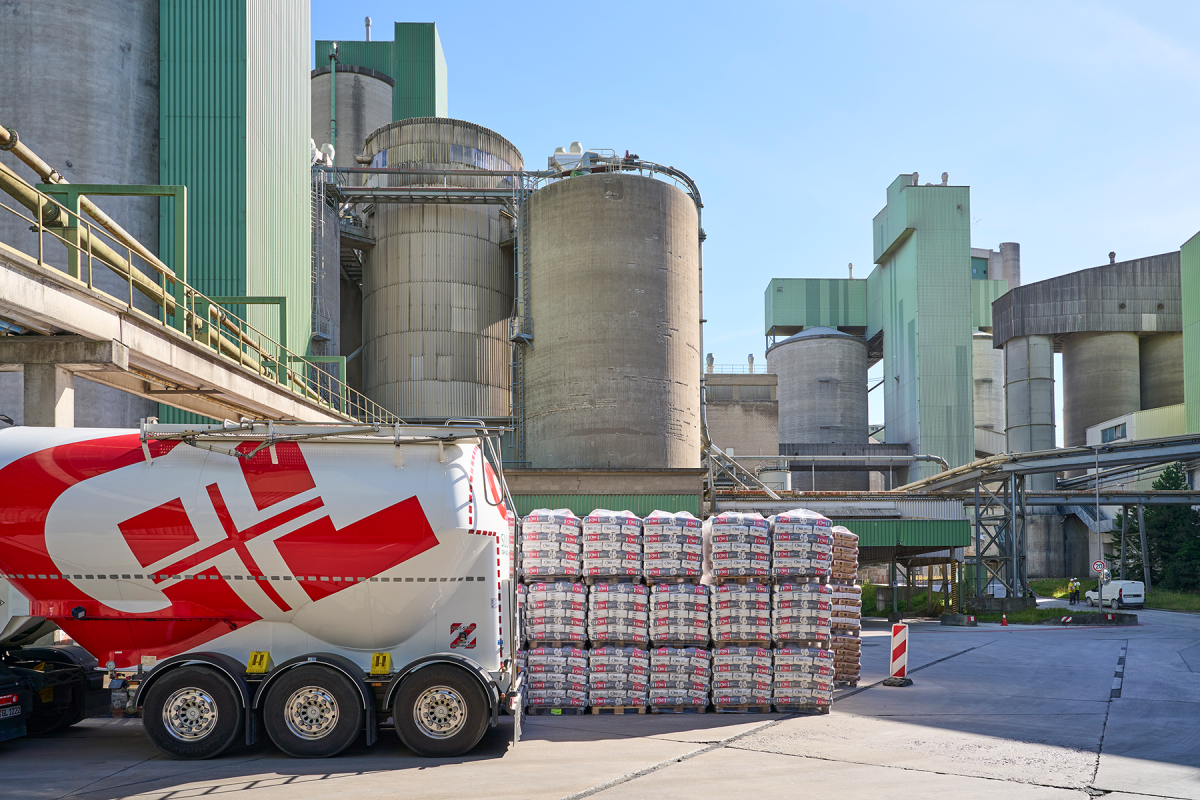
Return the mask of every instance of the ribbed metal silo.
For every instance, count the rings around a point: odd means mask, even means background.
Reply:
[[[767,351],[768,370],[778,375],[780,442],[786,444],[843,444],[866,445],[868,441],[867,365],[867,345],[861,338],[826,327],[812,327],[776,344]],[[793,486],[823,490],[867,490],[870,485],[868,472],[818,471],[794,478]]]
[[[0,52],[4,57],[3,87],[0,91],[0,123],[15,130],[23,142],[72,183],[159,184],[159,3],[142,0],[65,0],[53,3],[5,3],[0,11]],[[156,414],[156,403],[81,379],[75,381],[76,427],[134,427],[140,418]],[[158,249],[159,199],[96,197],[96,204],[152,252]],[[38,240],[27,222],[0,209],[0,242],[35,256]],[[20,374],[0,373],[0,408],[10,415],[23,409]],[[126,281],[103,267],[94,272],[95,286],[119,298],[127,296]],[[43,182],[11,153],[0,152],[0,160],[32,184]],[[46,235],[46,260],[65,270],[65,248]],[[11,208],[18,205],[4,194],[0,199]],[[145,301],[145,309],[157,308]]]
[[[338,64],[336,71],[336,109],[333,118],[336,122],[335,165],[339,167],[359,167],[353,156],[363,153],[365,140],[372,132],[392,121],[392,99],[394,80],[386,74],[359,66]],[[311,71],[311,136],[317,146],[334,141],[331,135],[331,87],[329,65]]]
[[[536,192],[531,196],[529,273],[533,347],[525,353],[525,423],[527,427],[527,457],[534,468],[699,468],[701,461],[699,421],[699,246],[697,208],[691,198],[673,185],[646,176],[608,173],[565,178]]]
[[[376,244],[368,256],[363,278],[364,349],[362,359],[364,393],[391,411],[405,418],[506,417],[510,414],[511,383],[509,323],[513,300],[512,256],[499,246],[510,228],[496,205],[381,204],[376,207],[373,226]],[[365,153],[373,157],[386,152],[386,166],[491,170],[521,170],[524,162],[518,150],[499,134],[471,122],[441,118],[412,118],[386,124],[366,137]],[[436,185],[502,188],[508,179],[492,177],[419,177],[391,175],[381,178],[383,185]]]

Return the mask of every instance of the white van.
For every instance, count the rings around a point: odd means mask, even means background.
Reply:
[[[1115,580],[1104,586],[1103,593],[1103,605],[1115,609],[1135,607],[1144,607],[1144,582]],[[1097,606],[1099,602],[1099,593],[1097,589],[1092,589],[1085,592],[1085,600],[1088,606]]]

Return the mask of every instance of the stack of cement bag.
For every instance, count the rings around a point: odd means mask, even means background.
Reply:
[[[772,702],[773,674],[772,650],[755,647],[721,647],[713,650],[712,704],[720,711],[722,707],[743,706],[770,706]]]
[[[705,575],[715,579],[738,577],[768,577],[771,572],[771,530],[769,521],[757,513],[724,512],[705,521],[704,526],[705,562]]]
[[[581,572],[580,563],[581,541],[580,520],[568,509],[551,510],[539,509],[524,518],[521,527],[520,555],[518,561],[519,574],[525,579],[557,578],[578,578]]]
[[[832,527],[833,546],[832,553],[831,583],[846,585],[852,585],[857,583],[858,560],[858,536],[843,526]]]
[[[766,643],[771,640],[771,594],[769,585],[756,583],[744,584],[730,583],[710,587],[711,599],[710,619],[711,623],[711,639],[715,642],[759,642]]]
[[[650,624],[649,633],[652,642],[656,644],[672,644],[688,646],[706,646],[710,638],[709,625],[710,614],[709,603],[709,587],[690,583],[680,584],[662,584],[651,586],[650,605]]]
[[[637,648],[604,646],[591,648],[587,654],[590,672],[590,681],[588,693],[588,703],[594,707],[641,707],[647,704],[650,680],[649,657],[647,650]]]
[[[522,612],[524,638],[528,642],[581,643],[587,640],[585,622],[587,606],[586,587],[582,584],[562,581],[553,583],[535,583],[517,586],[518,599]]]
[[[805,583],[781,583],[774,586],[771,596],[772,639],[775,644],[794,643],[806,643],[823,646],[827,645],[831,634],[832,598],[831,587],[814,582]]]
[[[842,525],[831,529],[834,535],[832,590],[832,627],[833,639],[831,645],[835,654],[836,681],[856,685],[861,671],[861,586],[857,585],[858,551],[858,537]]]
[[[528,650],[524,653],[525,675],[524,701],[526,706],[560,708],[584,708],[588,703],[588,653],[584,650],[567,647],[540,647]]]
[[[649,590],[646,585],[626,583],[602,583],[589,587],[587,628],[588,638],[592,644],[633,644],[645,647],[649,642],[648,622],[649,616],[648,608]]]
[[[806,509],[798,509],[771,517],[773,542],[771,574],[776,577],[791,578],[803,576],[826,577],[831,575],[833,540],[831,521],[822,515]]]
[[[584,577],[640,577],[642,572],[642,521],[628,511],[617,512],[597,509],[582,520],[582,573]]]
[[[710,682],[712,674],[710,651],[704,648],[688,647],[681,648],[661,647],[650,651],[651,680],[649,694],[649,705],[657,707],[707,706],[709,701]]]
[[[774,651],[774,663],[772,695],[776,710],[793,710],[797,708],[812,708],[827,707],[831,703],[834,678],[834,654],[826,649],[799,647],[784,647]]]
[[[643,554],[644,564],[643,575],[648,583],[663,578],[689,578],[698,579],[702,576],[703,564],[702,552],[703,544],[702,522],[687,512],[670,513],[661,511],[655,511],[643,521]]]

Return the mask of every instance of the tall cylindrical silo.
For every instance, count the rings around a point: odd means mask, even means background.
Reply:
[[[867,361],[867,345],[861,338],[826,327],[812,327],[772,346],[767,352],[768,370],[778,375],[780,442],[784,444],[850,444],[862,446],[868,444]],[[843,491],[869,489],[869,472],[815,469],[793,477],[794,488]]]
[[[1184,403],[1184,353],[1182,332],[1171,332],[1142,337],[1139,344],[1141,410],[1145,410]]]
[[[991,454],[1004,451],[1004,435],[1006,426],[1004,382],[1005,378],[1004,351],[993,347],[993,336],[980,330],[973,333],[974,423],[976,430],[976,451]]]
[[[1135,333],[1125,332],[1074,333],[1066,338],[1063,347],[1064,407],[1064,444],[1068,447],[1085,445],[1087,427],[1139,410],[1141,401],[1139,336]]]
[[[4,54],[5,74],[0,99],[0,123],[13,128],[23,142],[71,183],[128,184],[159,184],[159,3],[142,0],[64,0],[53,3],[9,3],[0,12],[0,53]],[[75,382],[75,424],[79,427],[135,427],[139,419],[157,413],[157,403],[79,378]],[[155,198],[95,197],[95,202],[120,225],[153,252],[158,250],[159,200]],[[0,242],[30,254],[37,254],[37,239],[29,224],[6,211],[0,211]],[[0,406],[9,414],[22,408],[21,374],[0,372]],[[103,267],[94,272],[95,286],[119,298],[127,297],[127,282]],[[11,153],[0,151],[0,160],[32,184],[43,182]],[[65,249],[47,236],[46,253],[49,262],[65,270]],[[5,194],[5,205],[16,206]]]
[[[1013,338],[1006,342],[1004,351],[1006,431],[1007,451],[1017,453],[1055,449],[1056,445],[1054,371],[1054,338],[1048,335],[1031,335]],[[1028,479],[1028,488],[1040,490],[1053,490],[1055,486],[1055,475],[1051,473],[1030,475]]]
[[[325,143],[333,143],[331,132],[331,121],[336,121],[335,165],[339,167],[359,167],[354,157],[363,153],[366,139],[372,132],[392,121],[392,100],[394,81],[392,77],[372,69],[351,65],[338,64],[336,68],[337,83],[331,87],[329,65],[311,71],[311,137],[318,147]],[[336,88],[336,109],[331,109],[331,88]]]
[[[629,174],[598,174],[567,178],[533,193],[530,203],[530,305],[534,346],[525,353],[525,420],[527,427],[527,456],[533,467],[630,468],[699,468],[701,461],[699,421],[699,246],[697,209],[692,199],[677,188],[657,179]]]
[[[378,204],[374,216],[375,247],[368,256],[363,278],[363,382],[366,395],[403,418],[506,417],[510,414],[511,389],[509,323],[513,300],[511,255],[500,247],[508,228],[497,205]],[[372,156],[385,152],[388,166],[488,170],[521,170],[524,162],[518,150],[499,134],[471,122],[441,118],[412,118],[386,124],[368,136],[364,151]],[[386,175],[383,184],[411,186],[418,184],[502,188],[508,179],[493,177],[422,177]]]

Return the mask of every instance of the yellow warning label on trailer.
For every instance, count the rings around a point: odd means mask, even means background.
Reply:
[[[38,692],[41,702],[45,704],[53,703],[54,699],[54,687],[48,687]]]
[[[250,657],[247,668],[247,674],[263,674],[269,672],[272,666],[271,658],[268,651],[252,651]]]
[[[390,653],[382,652],[377,652],[372,654],[372,659],[370,671],[370,675],[385,675],[391,673],[391,657]]]

